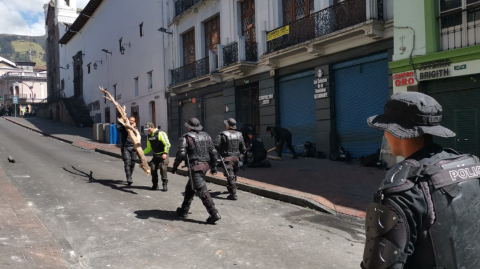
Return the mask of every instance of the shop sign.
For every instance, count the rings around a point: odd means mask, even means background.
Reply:
[[[467,68],[467,65],[465,64],[457,66],[455,66],[454,69],[455,70],[459,71],[457,70],[463,70]]]
[[[271,94],[267,95],[259,96],[259,101],[268,100],[273,99],[273,94]]]
[[[325,75],[324,69],[319,67],[317,67],[315,72],[316,76],[314,79],[315,91],[314,98],[317,99],[328,98],[328,84],[329,80],[328,75]]]
[[[411,85],[415,83],[414,74],[413,70],[409,72],[406,72],[395,74],[392,76],[392,78],[395,82],[395,86],[399,87],[400,86],[406,86]]]
[[[449,69],[451,63],[450,60],[446,59],[444,60],[440,60],[421,64],[419,70],[419,80],[433,79],[446,77],[451,75],[451,73]]]
[[[261,104],[263,105],[270,104],[270,100],[268,99],[264,100],[263,99]]]
[[[287,25],[287,26],[279,28],[279,29],[272,31],[267,34],[267,41],[270,41],[274,39],[278,38],[284,35],[289,34],[289,25]]]

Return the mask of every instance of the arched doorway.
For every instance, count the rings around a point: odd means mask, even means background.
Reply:
[[[15,86],[15,95],[18,96],[19,94],[19,86]]]

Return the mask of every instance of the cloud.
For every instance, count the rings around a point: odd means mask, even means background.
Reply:
[[[45,34],[45,20],[43,6],[50,1],[48,0],[0,0],[0,34],[9,34],[24,35],[37,36]],[[89,0],[77,0],[77,8],[83,8],[87,4]]]

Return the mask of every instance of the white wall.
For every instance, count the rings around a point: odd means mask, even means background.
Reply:
[[[105,0],[98,8],[86,25],[65,45],[60,48],[60,65],[64,67],[69,63],[70,70],[61,70],[61,79],[65,79],[65,93],[68,97],[74,94],[72,57],[80,50],[84,54],[83,59],[83,96],[86,104],[100,100],[100,110],[92,111],[91,116],[102,112],[102,122],[105,122],[104,113],[105,107],[110,106],[111,119],[105,121],[110,122],[115,120],[116,110],[112,104],[104,102],[103,93],[99,91],[99,86],[106,88],[113,94],[113,85],[117,84],[117,95],[121,95],[119,103],[127,107],[127,114],[130,114],[130,108],[133,101],[139,106],[140,126],[150,121],[148,103],[155,100],[156,106],[156,117],[157,125],[161,125],[163,130],[167,131],[167,106],[165,96],[165,81],[164,62],[168,53],[168,47],[162,48],[162,41],[166,42],[164,34],[156,30],[165,24],[162,19],[162,1],[155,1]],[[146,74],[153,70],[153,90],[149,91],[147,87],[148,78]],[[121,55],[119,48],[119,38],[123,38],[123,43],[130,43],[131,47],[125,46],[125,54]],[[134,86],[134,80],[137,76],[139,80],[139,95],[135,97]],[[139,25],[144,22],[144,36],[140,37]],[[94,66],[95,61],[102,61],[95,71]],[[91,62],[91,71],[88,75],[87,66]],[[112,55],[104,53],[102,49],[111,51]]]

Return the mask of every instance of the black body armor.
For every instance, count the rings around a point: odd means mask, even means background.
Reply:
[[[428,248],[433,248],[435,268],[455,269],[466,268],[480,268],[480,233],[478,229],[480,221],[480,163],[478,158],[472,155],[462,154],[447,149],[439,154],[421,161],[408,159],[391,168],[375,197],[375,202],[368,206],[366,218],[366,242],[363,261],[363,266],[368,269],[373,268],[386,268],[398,262],[406,263],[405,268],[416,268],[423,263],[422,259],[427,259],[426,255],[417,254]],[[407,223],[403,209],[398,206],[400,215],[398,215],[387,207],[381,204],[382,200],[390,194],[408,191],[419,183],[422,188],[426,202],[431,210],[426,219],[430,219],[433,225],[425,221],[422,228],[427,231],[430,240],[418,241],[415,245],[415,251],[409,258],[404,252],[404,246],[396,246],[384,237],[395,225],[401,219]],[[406,226],[407,236],[409,236],[409,230]]]
[[[210,156],[209,152],[211,145],[211,139],[209,135],[205,132],[188,132],[180,139],[185,141],[184,144],[187,148],[186,137],[191,137],[194,142],[195,146],[193,149],[189,148],[187,152],[190,161],[207,162],[211,161],[210,160]],[[179,144],[182,145],[182,143]]]
[[[222,152],[220,153],[224,156],[237,156],[237,157],[241,155],[240,148],[240,144],[243,143],[243,138],[241,133],[237,131],[224,131],[219,134],[224,136],[226,140],[227,144],[226,152]]]
[[[153,136],[150,136],[149,134],[148,139],[149,141],[154,154],[157,154],[165,151],[165,147],[164,143],[159,140],[158,138],[160,131],[158,130],[155,132],[154,132]]]

